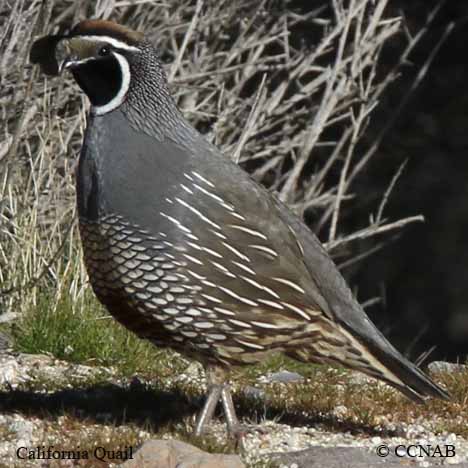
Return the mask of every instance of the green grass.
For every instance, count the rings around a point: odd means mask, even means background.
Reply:
[[[131,375],[137,372],[145,374],[160,370],[162,364],[172,367],[182,360],[169,351],[159,350],[149,342],[139,339],[109,316],[89,290],[83,296],[80,303],[73,303],[68,296],[63,296],[55,302],[48,294],[41,295],[36,307],[31,307],[24,315],[18,325],[14,327],[12,332],[16,351],[34,354],[49,353],[58,358],[77,363],[117,367],[120,374]]]

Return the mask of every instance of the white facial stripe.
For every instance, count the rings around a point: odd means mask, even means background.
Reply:
[[[123,56],[119,54],[114,51],[113,54],[118,61],[120,65],[122,76],[122,82],[121,87],[115,97],[106,104],[101,106],[94,106],[93,111],[95,115],[102,115],[107,113],[113,110],[122,104],[126,96],[130,83],[130,69],[129,65],[127,61]]]
[[[71,62],[65,62],[64,67],[66,69],[72,67],[76,65],[82,65],[88,62],[90,62],[96,60],[96,58],[94,57],[89,57],[84,59],[77,61],[79,60],[75,60]],[[58,66],[62,67],[62,63]]]
[[[141,50],[134,46],[131,46],[124,42],[114,38],[106,36],[100,36],[96,35],[96,36],[91,35],[89,36],[80,36],[80,39],[88,41],[97,42],[103,42],[107,43],[113,47],[129,51],[137,52]]]

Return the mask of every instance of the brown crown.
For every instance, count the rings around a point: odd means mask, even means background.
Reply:
[[[144,36],[142,33],[132,30],[114,22],[101,20],[84,20],[76,25],[71,31],[69,35],[71,36],[84,35],[88,35],[107,36],[115,38],[125,42],[131,45],[138,45],[143,40]]]

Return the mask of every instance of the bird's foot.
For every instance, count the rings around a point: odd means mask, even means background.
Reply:
[[[245,442],[246,440],[246,436],[250,434],[256,434],[265,435],[268,433],[268,429],[264,426],[257,425],[253,424],[244,424],[238,423],[233,426],[228,428],[228,433],[229,437],[233,442],[235,446],[236,450],[246,450]]]
[[[244,424],[239,423],[227,431],[230,436],[234,436],[237,434],[244,436],[248,434],[255,434],[253,433],[264,435],[269,433],[268,427],[257,424]]]
[[[245,437],[249,434],[256,433],[266,434],[268,432],[265,427],[254,425],[240,424],[237,418],[230,390],[230,386],[223,382],[224,375],[221,375],[221,378],[216,378],[216,368],[212,369],[209,368],[209,386],[208,395],[203,408],[198,416],[194,431],[194,435],[198,437],[204,433],[213,417],[217,405],[220,400],[225,417],[229,439],[234,442],[236,448],[243,450]]]

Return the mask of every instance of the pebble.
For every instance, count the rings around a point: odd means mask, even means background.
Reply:
[[[285,383],[300,382],[304,380],[303,376],[295,372],[291,372],[286,370],[283,370],[278,372],[269,374],[267,376],[259,378],[259,381],[263,383],[274,383],[272,382]]]
[[[19,364],[15,358],[9,355],[4,356],[0,356],[0,385],[9,384],[13,387],[24,380],[20,374],[21,372]]]
[[[243,389],[243,394],[248,397],[254,399],[258,399],[262,400],[266,398],[266,394],[264,390],[262,389],[251,386],[245,386]]]

